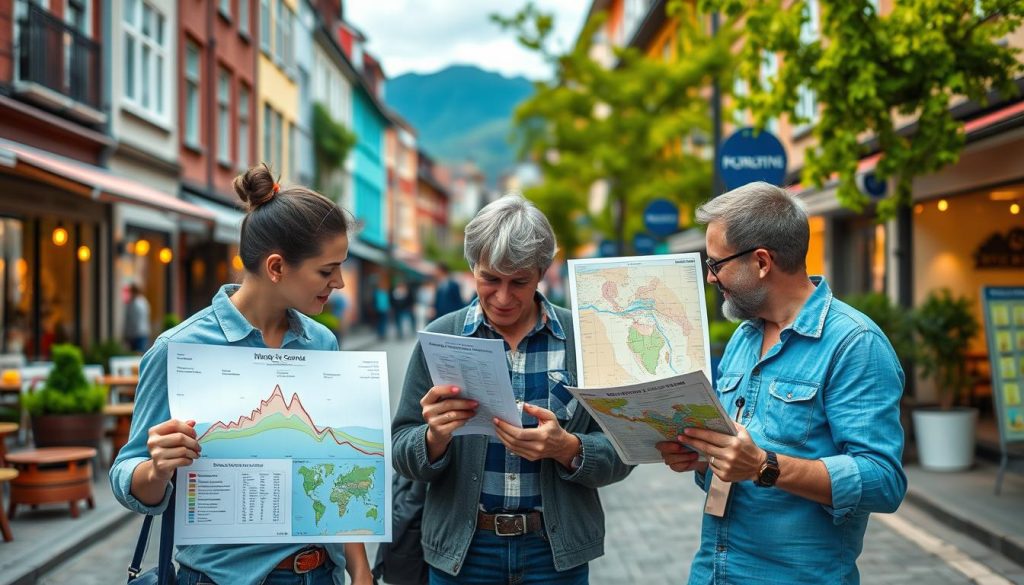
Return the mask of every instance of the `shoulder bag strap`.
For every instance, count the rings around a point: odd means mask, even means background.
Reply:
[[[161,518],[161,529],[158,568],[158,577],[160,585],[174,585],[176,578],[173,562],[175,507],[176,494],[173,489],[176,481],[176,472],[170,480],[172,489],[168,504]]]
[[[128,569],[128,581],[129,583],[141,573],[141,565],[148,543],[153,519],[153,515],[146,515],[137,542],[135,550]]]

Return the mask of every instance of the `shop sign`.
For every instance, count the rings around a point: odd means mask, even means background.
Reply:
[[[762,181],[781,186],[785,178],[787,163],[787,157],[783,146],[774,135],[765,129],[756,134],[753,128],[742,128],[734,133],[723,143],[720,151],[718,163],[722,179],[728,189],[734,189],[754,181]]]
[[[861,174],[856,177],[856,182],[860,191],[866,195],[874,199],[882,199],[886,194],[888,185],[886,180],[879,178],[873,171]]]
[[[602,257],[614,257],[618,255],[619,251],[618,245],[616,241],[605,239],[607,240],[602,240],[599,246],[599,255]]]
[[[978,249],[974,254],[976,269],[1024,269],[1024,228],[1013,228],[1005,235],[997,233],[990,236]]]
[[[654,253],[657,242],[652,236],[644,233],[639,233],[634,236],[633,246],[634,244],[634,250],[637,255],[650,255]]]
[[[648,204],[645,209],[643,217],[646,229],[652,233],[659,236],[668,236],[678,231],[679,227],[680,214],[677,206],[673,203],[664,199],[656,199]]]

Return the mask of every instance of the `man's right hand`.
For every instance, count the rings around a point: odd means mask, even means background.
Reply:
[[[674,471],[679,472],[698,471],[702,473],[706,471],[707,463],[699,461],[699,454],[691,449],[684,446],[680,442],[664,441],[656,444],[656,447],[661,454],[665,464]]]
[[[426,438],[429,460],[434,462],[441,458],[449,445],[454,431],[465,425],[467,421],[475,415],[478,404],[476,401],[458,398],[461,389],[453,386],[433,386],[423,397],[420,401],[423,419],[427,423],[428,427]]]
[[[196,423],[194,420],[184,421],[172,419],[149,428],[147,446],[152,462],[152,480],[164,482],[168,482],[177,468],[190,465],[194,459],[199,458],[201,450],[194,427]]]

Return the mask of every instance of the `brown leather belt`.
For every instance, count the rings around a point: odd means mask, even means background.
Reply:
[[[283,559],[275,568],[277,570],[288,570],[298,574],[303,574],[314,570],[322,566],[327,562],[328,556],[325,548],[318,546],[303,549]]]
[[[494,531],[497,536],[518,536],[539,531],[544,527],[541,512],[534,511],[525,513],[489,514],[478,512],[477,529]]]

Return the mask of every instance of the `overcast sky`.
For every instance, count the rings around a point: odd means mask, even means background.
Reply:
[[[551,73],[542,60],[519,46],[511,33],[504,32],[489,20],[489,15],[495,12],[511,16],[527,0],[349,0],[344,3],[345,19],[361,30],[369,39],[368,50],[381,60],[386,74],[392,78],[407,72],[431,73],[453,64],[473,64],[487,70],[500,72],[508,76],[523,75],[531,79],[547,78]],[[556,30],[554,35],[563,49],[569,46],[581,29],[583,17],[592,0],[534,0],[541,11],[554,13]]]

